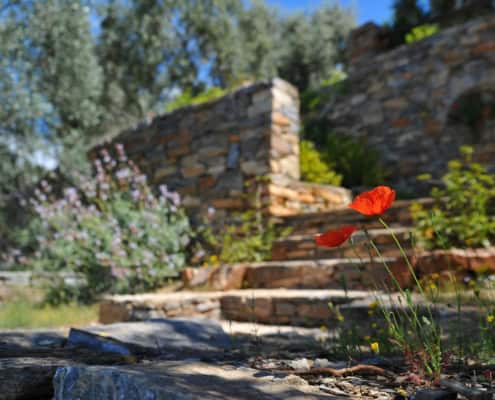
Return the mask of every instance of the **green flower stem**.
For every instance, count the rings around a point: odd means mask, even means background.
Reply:
[[[401,254],[404,259],[409,270],[412,275],[415,282],[419,290],[421,295],[426,299],[425,293],[421,284],[416,274],[407,254],[404,249],[397,237],[393,231],[385,221],[380,217],[379,218],[380,222],[391,235]]]
[[[420,330],[418,331],[419,337],[423,337],[423,344],[430,358],[430,361],[433,365],[427,362],[424,362],[425,367],[432,367],[437,375],[441,368],[439,357],[434,354],[436,352],[433,346],[437,346],[441,354],[440,341],[441,334],[439,326],[434,322],[432,311],[430,306],[426,306],[429,316],[429,323],[434,327],[430,330],[434,336],[430,339],[423,336],[421,328],[422,326],[417,316],[416,310],[412,303],[412,300],[407,297],[406,298],[409,304],[409,308],[413,311],[417,323]],[[403,247],[395,234],[386,222],[380,217],[379,218],[380,222],[391,235],[400,251],[400,252],[403,257],[423,299],[426,299],[425,293],[422,286],[406,253]],[[429,372],[433,372],[431,368]]]
[[[379,258],[381,259],[382,263],[386,269],[387,273],[388,273],[397,289],[406,302],[411,312],[413,317],[413,322],[406,312],[403,313],[409,321],[415,326],[421,326],[417,312],[416,308],[414,306],[411,301],[408,301],[408,296],[406,292],[402,288],[399,283],[397,279],[391,270],[381,252],[374,242],[371,238],[366,228],[363,228],[365,234],[370,244],[376,253]]]

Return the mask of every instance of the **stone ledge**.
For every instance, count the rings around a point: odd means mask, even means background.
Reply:
[[[366,289],[374,289],[377,284],[381,285],[387,281],[387,273],[381,259],[375,258],[372,263],[368,259],[346,258],[338,258],[334,259],[310,260],[302,259],[226,265],[206,268],[188,268],[183,271],[183,281],[184,287],[189,288],[205,286],[217,290],[230,290],[247,288],[258,289],[266,288],[271,289],[277,288],[296,289],[340,289],[344,285],[349,289],[355,290]],[[397,257],[385,257],[386,262],[399,265]]]
[[[267,186],[270,199],[269,213],[274,216],[279,217],[291,216],[310,213],[338,210],[348,205],[352,199],[352,195],[350,190],[340,187],[303,182],[296,180],[288,180],[281,182],[273,182]]]

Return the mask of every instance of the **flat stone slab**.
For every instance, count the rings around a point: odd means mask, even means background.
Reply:
[[[4,346],[15,347],[21,349],[57,348],[63,347],[66,341],[67,334],[66,330],[61,329],[55,330],[38,330],[14,329],[12,330],[4,330],[0,331],[0,346]]]
[[[71,366],[58,368],[54,378],[55,400],[101,400],[105,399],[160,400],[192,400],[196,399],[207,400],[219,399],[296,400],[336,399],[335,397],[322,393],[316,388],[309,385],[299,377],[291,375],[274,376],[253,369],[228,365],[212,365],[192,360],[180,362],[172,361],[141,365],[118,367],[105,367]]]
[[[159,319],[142,322],[132,322],[95,326],[84,329],[71,329],[68,340],[68,345],[76,345],[106,352],[112,352],[124,355],[129,355],[139,353],[140,349],[150,351],[156,354],[172,353],[178,355],[185,351],[201,353],[222,352],[230,349],[231,340],[218,322],[205,319],[179,319]]]

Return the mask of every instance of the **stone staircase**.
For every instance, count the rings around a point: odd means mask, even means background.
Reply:
[[[236,321],[255,322],[280,325],[319,326],[335,321],[336,313],[330,309],[329,304],[340,305],[343,310],[366,317],[368,305],[374,301],[376,293],[386,285],[391,285],[383,260],[387,263],[401,282],[401,271],[406,270],[398,250],[392,238],[376,218],[368,218],[346,208],[332,211],[312,213],[283,217],[280,221],[281,226],[293,228],[289,236],[276,241],[272,250],[272,261],[266,262],[223,266],[210,270],[203,268],[187,270],[192,274],[185,282],[185,290],[161,293],[110,297],[101,304],[100,319],[103,323],[143,320],[162,317],[183,317],[198,316]],[[363,230],[353,234],[353,246],[347,244],[335,249],[317,248],[314,243],[314,234],[349,224],[365,228],[382,252],[382,259],[371,257]],[[384,218],[407,250],[412,248],[410,201],[397,201],[387,212]],[[426,206],[433,202],[429,199],[420,199],[419,202]],[[209,290],[198,290],[200,286]]]

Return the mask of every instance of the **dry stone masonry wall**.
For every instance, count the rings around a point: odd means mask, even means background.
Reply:
[[[475,144],[477,160],[495,166],[495,139],[493,125],[484,131],[474,133],[462,127],[450,124],[449,117],[456,114],[455,104],[465,93],[495,89],[495,15],[477,19],[445,30],[424,40],[383,53],[383,31],[367,24],[351,36],[349,53],[351,60],[345,94],[336,97],[326,106],[324,114],[331,130],[339,134],[366,138],[369,145],[379,150],[392,175],[393,181],[406,187],[414,183],[416,175],[423,173],[431,173],[438,177],[445,169],[447,161],[457,156],[458,146],[465,144]]]
[[[254,189],[246,185],[255,178],[265,177],[259,185],[263,203],[272,215],[289,215],[304,211],[328,210],[346,204],[349,200],[349,192],[340,188],[299,183],[299,99],[297,90],[285,81],[275,79],[243,87],[215,101],[195,106],[186,107],[153,119],[148,125],[122,133],[113,141],[123,144],[129,157],[138,164],[155,185],[165,184],[182,195],[184,205],[192,211],[204,212],[211,206],[224,215],[233,210],[243,210],[251,205],[247,199]]]

